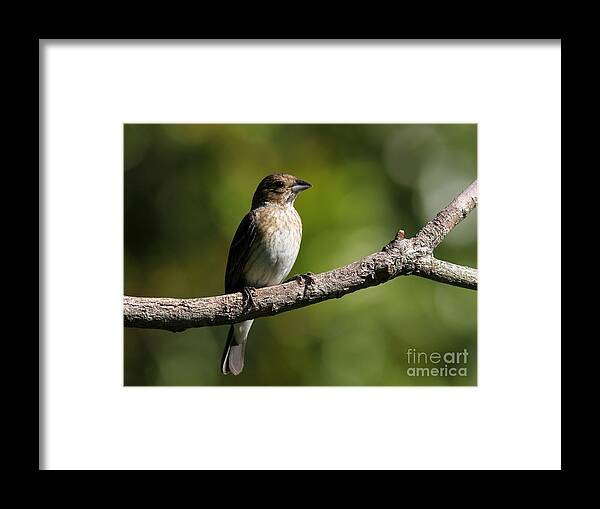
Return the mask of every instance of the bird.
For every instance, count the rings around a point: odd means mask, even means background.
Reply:
[[[235,233],[229,249],[225,277],[225,293],[243,292],[251,298],[251,289],[281,284],[290,272],[298,256],[302,234],[302,224],[300,216],[294,207],[295,200],[301,192],[312,187],[310,183],[286,173],[273,173],[263,178],[258,185],[252,199],[251,208],[241,221]],[[230,326],[221,362],[221,370],[223,374],[239,375],[244,367],[244,360],[247,338],[254,320],[247,320]]]

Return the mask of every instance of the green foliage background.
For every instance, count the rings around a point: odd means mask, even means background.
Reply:
[[[125,294],[140,296],[196,297],[223,294],[223,280],[229,244],[240,220],[249,209],[252,195],[260,179],[271,172],[286,171],[312,183],[314,187],[301,195],[295,205],[303,220],[304,232],[300,252],[292,274],[325,271],[352,262],[385,246],[400,228],[410,237],[477,177],[477,125],[356,125],[352,124],[250,125],[128,125],[124,126],[125,210]],[[477,368],[477,293],[414,277],[401,277],[380,286],[276,316],[256,320],[250,334],[244,373],[237,377],[220,375],[219,364],[228,326],[196,329],[178,333],[138,329],[124,329],[124,383],[133,385],[475,385]],[[407,348],[428,352],[469,351],[469,377],[411,377],[407,375]],[[436,257],[476,267],[476,209],[437,248]]]

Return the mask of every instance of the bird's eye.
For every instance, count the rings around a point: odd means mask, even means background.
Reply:
[[[273,183],[273,188],[275,189],[279,189],[283,187],[284,187],[284,182],[280,181],[277,181]]]

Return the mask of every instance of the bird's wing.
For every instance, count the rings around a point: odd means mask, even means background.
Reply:
[[[257,237],[257,228],[256,217],[254,211],[250,211],[242,220],[235,234],[230,247],[225,277],[225,293],[237,292],[247,285],[243,275],[247,261],[254,248]]]

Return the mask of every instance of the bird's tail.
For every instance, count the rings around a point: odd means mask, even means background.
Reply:
[[[248,333],[254,320],[249,320],[244,322],[230,326],[221,363],[221,369],[223,374],[227,374],[231,373],[237,375],[242,372],[244,365],[244,360],[245,350]]]

